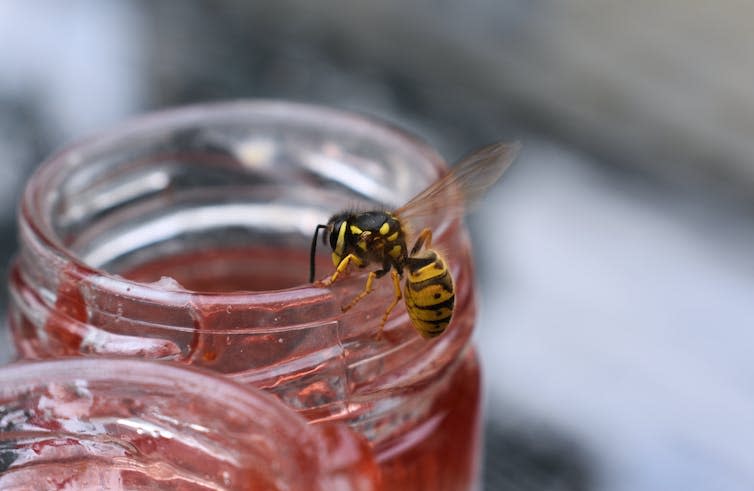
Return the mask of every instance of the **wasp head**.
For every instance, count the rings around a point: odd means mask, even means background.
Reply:
[[[317,236],[320,229],[324,229],[325,233],[322,236],[322,243],[327,245],[328,241],[333,253],[333,261],[339,261],[345,249],[345,233],[347,228],[348,222],[353,215],[349,212],[342,212],[331,217],[325,225],[317,225],[312,242],[310,257],[310,282],[313,281],[315,270],[315,260]]]
[[[351,213],[345,212],[334,215],[330,218],[326,226],[326,232],[322,238],[323,244],[327,243],[328,240],[331,248],[334,252],[342,251],[343,247],[342,241],[344,240],[345,229],[343,227],[345,223],[347,228],[347,223],[351,217]]]

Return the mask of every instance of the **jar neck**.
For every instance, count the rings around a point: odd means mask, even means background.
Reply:
[[[199,106],[150,117],[61,152],[46,163],[29,181],[19,215],[20,250],[11,275],[11,322],[20,356],[97,355],[169,360],[210,368],[248,384],[268,389],[312,420],[327,420],[366,411],[383,392],[395,393],[415,384],[429,384],[457,361],[470,342],[474,319],[473,276],[467,235],[462,225],[439,214],[414,225],[434,230],[433,246],[445,256],[455,280],[456,304],[453,322],[445,334],[429,342],[416,334],[402,304],[397,307],[378,340],[375,335],[394,290],[386,278],[356,307],[344,313],[341,307],[362,290],[366,276],[359,269],[326,289],[307,284],[309,241],[317,223],[325,223],[330,214],[357,203],[359,207],[399,206],[444,172],[442,160],[431,150],[402,133],[369,120],[311,106],[264,102]],[[333,271],[324,249],[318,259],[318,272]],[[263,289],[270,284],[286,288]]]

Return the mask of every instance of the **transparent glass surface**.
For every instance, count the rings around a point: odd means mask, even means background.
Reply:
[[[71,359],[16,364],[0,369],[0,488],[4,490],[68,490],[75,489],[148,490],[377,490],[379,472],[366,442],[342,425],[310,426],[306,420],[270,396],[213,374],[164,363],[122,359]]]
[[[67,355],[140,357],[206,367],[274,394],[313,422],[346,421],[371,442],[381,466],[386,489],[465,490],[477,486],[479,402],[479,370],[471,341],[474,319],[473,277],[467,236],[462,225],[443,216],[442,208],[423,222],[410,224],[415,232],[426,226],[434,231],[433,245],[445,255],[455,279],[456,307],[453,321],[445,334],[427,342],[412,327],[402,303],[393,312],[381,337],[374,336],[393,293],[389,278],[376,282],[375,292],[345,314],[340,308],[363,289],[366,271],[356,270],[327,289],[308,284],[309,245],[315,226],[345,208],[395,208],[446,172],[446,166],[434,151],[398,130],[357,116],[312,106],[278,102],[236,102],[192,107],[149,116],[65,150],[48,160],[29,182],[19,215],[21,249],[11,275],[11,328],[19,357],[30,359]],[[317,276],[322,278],[334,271],[326,246],[318,249]]]

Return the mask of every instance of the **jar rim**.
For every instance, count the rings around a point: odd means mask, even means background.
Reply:
[[[39,201],[49,189],[39,183],[54,183],[61,174],[70,171],[71,167],[82,164],[81,154],[92,148],[106,147],[111,143],[148,134],[155,129],[201,122],[209,118],[252,113],[286,114],[313,120],[321,118],[347,126],[362,126],[365,132],[380,134],[399,143],[410,147],[433,167],[439,175],[448,169],[446,162],[432,147],[418,137],[389,122],[365,115],[321,105],[272,99],[240,99],[230,101],[199,103],[150,112],[133,118],[121,124],[73,143],[64,147],[43,161],[27,182],[18,213],[20,224],[30,230],[56,257],[55,262],[65,262],[74,268],[73,274],[89,277],[95,275],[107,282],[111,287],[118,284],[119,290],[138,293],[141,299],[156,295],[163,301],[164,288],[158,284],[135,281],[89,264],[63,244],[46,217],[39,220]],[[282,302],[294,292],[300,297],[321,297],[323,290],[308,284],[275,290],[202,291],[184,288],[170,292],[177,294],[176,302],[186,302],[182,295],[187,295],[196,301],[210,304],[222,297],[222,303],[250,301],[264,294],[267,301],[274,301],[277,295]]]
[[[117,381],[120,385],[130,382],[137,385],[152,385],[162,389],[175,391],[179,389],[200,397],[212,399],[229,405],[233,404],[240,415],[245,410],[263,411],[267,421],[289,429],[292,424],[297,432],[312,433],[312,428],[302,416],[268,393],[239,383],[234,380],[203,368],[160,361],[129,358],[110,358],[63,357],[49,360],[22,360],[0,368],[0,399],[27,388],[41,385],[70,383],[79,380],[95,382]],[[205,388],[211,386],[213,391],[207,392]]]

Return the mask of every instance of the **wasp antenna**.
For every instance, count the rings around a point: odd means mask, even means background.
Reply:
[[[322,224],[318,224],[315,229],[315,231],[312,240],[310,252],[310,274],[309,281],[311,284],[314,280],[315,274],[315,259],[317,243],[317,239],[319,234],[319,229],[326,229],[327,225]]]

